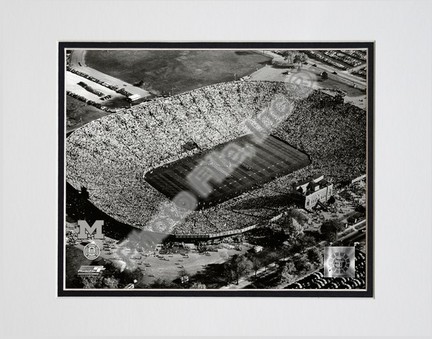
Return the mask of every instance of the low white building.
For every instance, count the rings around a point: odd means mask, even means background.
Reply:
[[[141,96],[137,94],[132,94],[134,95],[130,95],[128,98],[128,99],[130,102],[134,102],[142,98],[141,97]]]

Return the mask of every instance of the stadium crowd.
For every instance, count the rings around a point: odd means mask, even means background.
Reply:
[[[88,104],[105,111],[113,113],[117,111],[113,109],[111,109],[101,104],[77,94],[70,91],[66,91],[66,94],[76,99]]]
[[[119,221],[147,230],[164,231],[149,222],[158,211],[160,204],[168,199],[144,180],[144,174],[149,170],[197,153],[238,137],[247,132],[241,123],[245,119],[254,117],[270,104],[276,94],[290,96],[287,86],[279,82],[238,81],[212,85],[167,98],[158,98],[98,119],[73,132],[66,142],[67,169],[67,181],[78,190],[85,186],[90,194],[90,202]],[[181,234],[208,234],[246,227],[263,221],[263,215],[268,215],[268,209],[262,210],[265,206],[255,206],[253,210],[244,212],[236,210],[234,206],[243,200],[287,190],[293,182],[315,173],[322,173],[333,181],[349,179],[365,172],[366,133],[366,121],[365,112],[356,107],[346,104],[334,104],[331,97],[320,92],[313,92],[310,97],[296,102],[296,106],[290,117],[272,133],[311,156],[312,164],[308,167],[268,183],[257,189],[213,207],[190,214],[173,232]],[[186,148],[191,143],[197,147]]]

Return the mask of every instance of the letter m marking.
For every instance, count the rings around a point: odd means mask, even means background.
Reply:
[[[94,233],[96,233],[94,237],[96,239],[103,239],[104,237],[103,233],[102,232],[102,227],[105,221],[101,220],[96,220],[92,226],[88,226],[90,225],[84,220],[78,220],[79,230],[78,238],[81,239],[86,239],[92,235]]]

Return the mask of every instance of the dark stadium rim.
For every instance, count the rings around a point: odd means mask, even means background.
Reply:
[[[152,186],[170,199],[174,198],[179,192],[186,191],[194,193],[198,202],[197,209],[206,209],[238,196],[245,192],[255,189],[266,183],[283,176],[287,175],[311,164],[310,157],[276,136],[271,135],[259,142],[251,133],[218,145],[210,149],[191,156],[180,159],[151,170],[144,175],[145,180]],[[220,183],[209,180],[212,191],[208,196],[201,196],[187,179],[188,174],[192,172],[208,155],[214,152],[220,152],[230,143],[244,148],[247,144],[254,146],[255,152],[252,156],[247,158],[237,167]]]

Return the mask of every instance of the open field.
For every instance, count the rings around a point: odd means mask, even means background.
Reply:
[[[245,254],[250,247],[246,244],[242,244],[241,249],[237,249],[226,247],[222,247],[215,251],[207,252],[207,254],[201,253],[194,249],[188,252],[186,256],[176,253],[160,255],[159,252],[160,246],[154,246],[152,251],[148,251],[147,254],[142,254],[135,256],[133,260],[142,273],[142,277],[139,282],[140,285],[150,285],[159,279],[171,282],[179,277],[180,272],[185,271],[189,275],[194,275],[203,270],[209,265],[221,264],[233,255]],[[105,241],[112,241],[110,237],[106,237],[104,242],[98,244],[101,250],[100,257],[93,261],[86,259],[83,254],[84,245],[80,243],[67,247],[66,251],[67,271],[66,269],[67,284],[69,288],[79,287],[81,283],[77,273],[81,265],[105,265],[119,261],[118,254],[113,249],[116,245],[111,248],[102,246]],[[70,224],[70,229],[74,229],[77,233],[78,231],[76,222]]]
[[[95,120],[110,113],[108,113],[74,98],[66,95],[66,132],[70,132],[77,128],[81,127],[91,121]]]
[[[86,52],[85,61],[88,66],[132,84],[143,81],[142,88],[161,94],[165,93],[176,94],[216,83],[238,79],[255,71],[270,62],[270,58],[250,51],[206,50],[110,50],[91,50]]]

